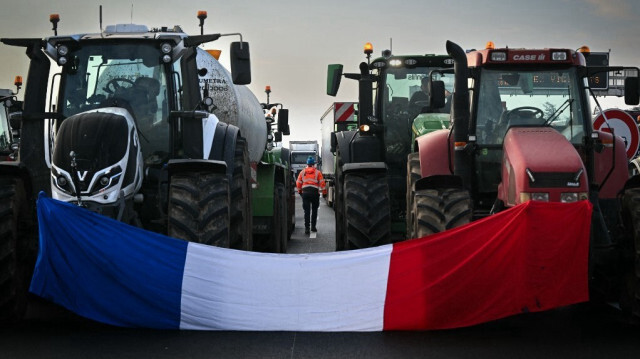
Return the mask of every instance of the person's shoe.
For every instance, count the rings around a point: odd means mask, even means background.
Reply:
[[[306,228],[305,229],[305,234],[310,234],[310,231],[308,227]]]
[[[315,226],[312,226],[311,229],[312,232],[317,232],[317,230]]]

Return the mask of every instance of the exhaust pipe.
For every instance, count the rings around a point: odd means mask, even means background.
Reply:
[[[470,108],[468,85],[468,67],[466,53],[460,46],[451,41],[447,40],[446,45],[447,53],[453,58],[455,75],[454,80],[454,89],[452,111],[451,115],[453,124],[453,138],[455,143],[467,143],[469,135],[470,115]],[[454,175],[461,177],[464,188],[471,190],[470,185],[472,181],[472,152],[457,147],[454,154]]]

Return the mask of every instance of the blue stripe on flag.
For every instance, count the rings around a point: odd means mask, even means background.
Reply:
[[[178,329],[180,321],[181,289],[187,246],[187,242],[140,229],[99,215],[73,205],[54,200],[41,194],[37,202],[40,238],[40,249],[30,289],[32,293],[51,300],[82,316],[109,324],[128,327],[142,327],[164,329]]]

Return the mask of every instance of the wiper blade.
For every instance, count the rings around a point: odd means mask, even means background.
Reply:
[[[557,117],[568,107],[571,105],[574,100],[574,99],[569,98],[571,99],[568,99],[552,114],[550,116],[544,123],[543,126],[549,126],[553,121]]]

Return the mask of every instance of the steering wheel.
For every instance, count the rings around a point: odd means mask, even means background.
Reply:
[[[507,124],[513,115],[518,117],[525,118],[544,119],[544,111],[536,107],[528,106],[521,106],[523,107],[518,107],[508,111],[505,113],[505,117]]]
[[[134,86],[134,82],[128,79],[124,78],[114,78],[107,82],[107,83],[103,89],[104,89],[104,91],[110,94],[114,94],[117,91],[123,87],[117,82],[120,82],[127,83],[131,85],[130,87]],[[113,89],[110,88],[113,87]]]

